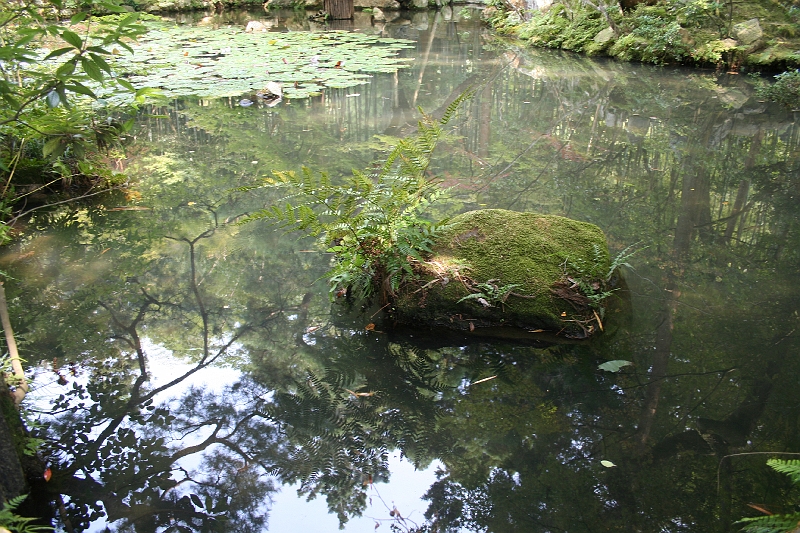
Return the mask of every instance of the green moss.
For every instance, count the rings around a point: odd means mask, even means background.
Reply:
[[[594,41],[594,36],[609,25],[599,12],[587,6],[558,1],[547,11],[534,13],[530,21],[510,23],[505,13],[499,12],[491,18],[491,24],[500,26],[503,33],[515,34],[535,46],[557,48],[591,54],[604,54],[624,60],[649,62],[659,64],[676,64],[712,65],[721,68],[737,68],[744,65],[759,70],[778,71],[800,67],[800,8],[770,0],[749,0],[743,3],[732,3],[719,0],[683,0],[676,2],[639,3],[636,8],[623,14],[613,9],[609,11],[620,33],[614,38]],[[730,33],[735,24],[756,18],[765,34],[763,38],[749,45],[732,42]]]
[[[396,314],[401,321],[451,327],[457,329],[494,326],[513,326],[531,330],[540,329],[572,336],[583,337],[596,330],[592,323],[596,318],[592,309],[579,303],[582,297],[573,282],[566,282],[567,278],[594,277],[596,282],[602,283],[600,272],[606,274],[610,263],[605,236],[597,226],[557,216],[489,209],[470,212],[457,216],[437,238],[433,256],[428,264],[430,270],[419,285],[406,288],[396,301]],[[481,284],[496,286],[502,294],[503,287],[514,286],[504,302],[475,297],[464,298],[481,291]],[[567,296],[566,300],[556,296],[555,291]]]

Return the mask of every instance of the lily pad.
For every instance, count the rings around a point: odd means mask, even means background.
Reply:
[[[237,27],[210,28],[182,26],[160,22],[149,22],[149,31],[140,43],[133,43],[134,54],[115,57],[114,68],[133,85],[159,88],[166,97],[192,96],[207,97],[237,96],[263,88],[269,81],[283,84],[285,98],[304,98],[316,94],[325,88],[346,88],[365,83],[373,73],[391,73],[408,66],[411,59],[400,57],[400,50],[415,46],[411,40],[381,38],[343,31],[321,32],[248,33]]]
[[[626,360],[612,360],[601,364],[598,367],[598,369],[610,372],[619,372],[623,368],[634,364],[630,361]]]

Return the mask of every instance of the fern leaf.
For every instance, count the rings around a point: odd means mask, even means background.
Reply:
[[[791,460],[769,459],[766,464],[778,472],[788,475],[791,479],[793,483],[800,484],[800,460],[794,459]]]
[[[784,533],[796,531],[800,524],[800,513],[793,513],[789,514],[774,515],[744,518],[736,523],[743,524],[742,530],[747,533]]]

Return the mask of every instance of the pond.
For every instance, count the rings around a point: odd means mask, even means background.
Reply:
[[[475,11],[450,7],[440,12],[404,14],[388,23],[374,23],[364,14],[348,30],[412,41],[397,53],[413,60],[395,73],[376,73],[357,86],[324,88],[319,95],[267,104],[245,93],[224,98],[185,96],[144,109],[124,157],[111,162],[136,185],[99,203],[64,207],[32,217],[21,239],[2,254],[13,322],[35,378],[29,404],[53,477],[40,489],[61,497],[54,514],[63,530],[164,531],[335,531],[341,522],[348,531],[734,531],[743,516],[793,511],[797,499],[788,478],[767,468],[769,454],[800,452],[800,341],[800,137],[795,114],[758,100],[746,75],[595,60],[503,42],[481,28]],[[483,206],[561,215],[596,224],[606,232],[613,255],[632,245],[622,306],[604,319],[605,332],[589,342],[535,344],[397,328],[374,314],[331,304],[323,277],[332,260],[311,241],[256,222],[239,225],[242,216],[282,199],[276,191],[246,189],[274,171],[308,167],[338,177],[378,162],[399,137],[412,134],[421,109],[436,116],[469,87],[475,93],[461,108],[431,167],[451,192],[430,214],[438,219]],[[234,25],[241,29],[254,14],[232,13],[198,21],[197,35]],[[276,32],[309,28],[305,14],[261,15]],[[630,361],[613,372],[598,368],[607,361]]]

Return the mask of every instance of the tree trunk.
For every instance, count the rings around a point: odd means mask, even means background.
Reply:
[[[354,19],[354,4],[353,0],[324,0],[323,6],[330,19],[335,20]]]

